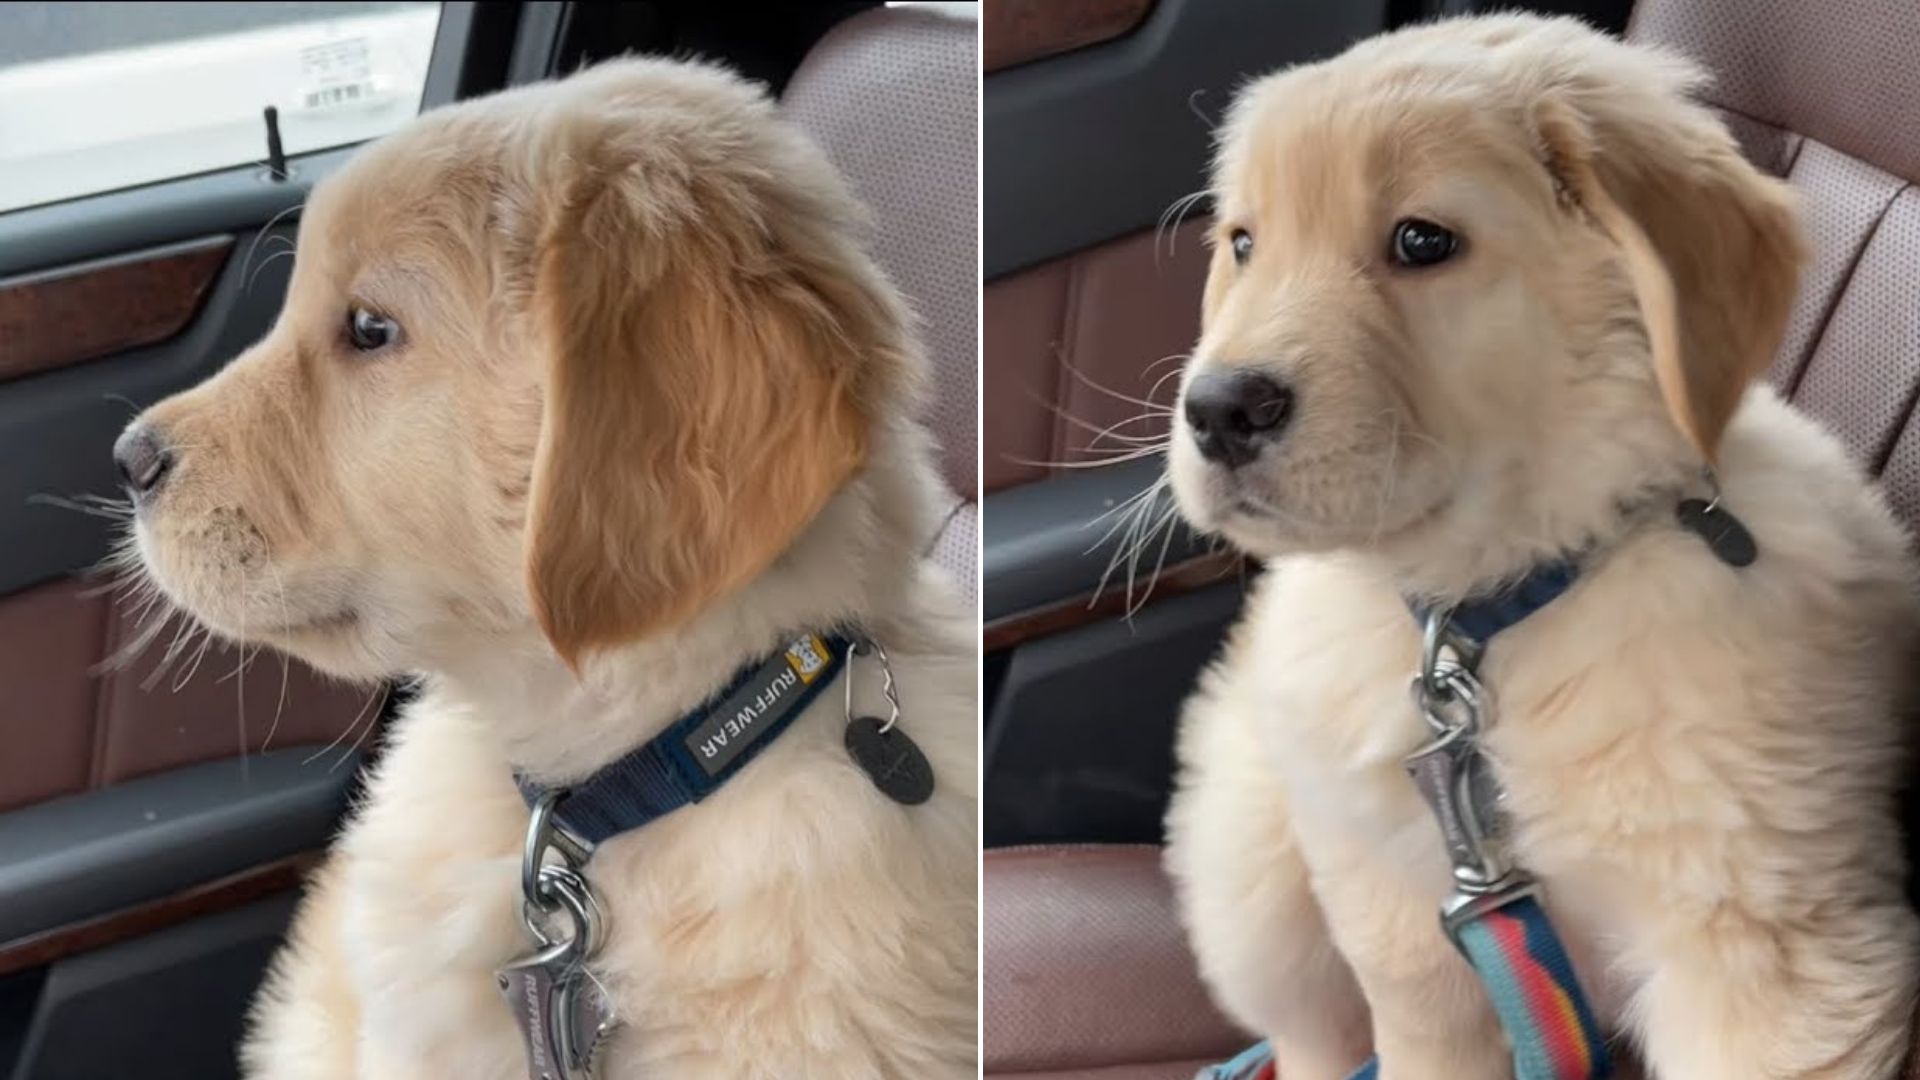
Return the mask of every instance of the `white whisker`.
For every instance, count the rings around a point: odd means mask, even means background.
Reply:
[[[1115,451],[1108,456],[1095,460],[1069,461],[1045,461],[1011,457],[1007,459],[1017,464],[1056,469],[1092,469],[1105,468],[1131,461],[1162,455],[1165,446],[1157,443],[1128,451]]]
[[[210,628],[202,627],[201,642],[188,667],[173,685],[172,690],[177,693],[184,685],[192,680],[204,658],[210,650],[213,644],[213,634]]]
[[[339,768],[351,759],[378,726],[380,711],[376,710],[369,718],[364,728],[349,747],[343,752],[339,760],[329,767],[329,772]],[[387,695],[383,695],[381,700],[383,708],[387,699]],[[387,688],[390,694],[390,684]]]
[[[303,760],[303,764],[310,764],[339,747],[358,726],[377,695],[384,705],[385,692],[390,691],[390,684],[381,684],[371,689],[367,698],[347,725],[326,745]],[[347,755],[343,755],[343,762]]]
[[[270,747],[283,714],[287,696],[290,673],[290,663],[287,654],[281,653],[282,678],[274,715],[262,745],[263,752]],[[281,614],[281,629],[284,633],[290,625],[287,608],[283,577],[279,574],[277,569],[270,562],[268,566],[273,575]]]
[[[244,292],[249,295],[260,274],[277,259],[283,257],[290,257],[295,253],[290,249],[270,253],[252,272],[245,282]]]
[[[243,276],[250,267],[253,258],[264,240],[268,237],[275,226],[288,215],[304,208],[304,201],[287,207],[273,215],[257,232],[249,246],[246,256],[243,260]],[[290,247],[295,243],[292,239],[281,237],[279,239],[286,239]]]
[[[1062,367],[1078,381],[1095,390],[1106,394],[1116,399],[1152,410],[1170,412],[1170,406],[1129,395],[1100,383],[1070,364],[1063,363]]]
[[[244,643],[236,647],[236,702],[237,708],[236,723],[243,785],[250,781],[250,765],[245,718],[246,705],[245,692],[245,671],[248,663]],[[246,575],[243,568],[240,573],[240,585],[239,594],[241,601],[240,642],[245,643],[246,637],[245,610],[248,593]]]

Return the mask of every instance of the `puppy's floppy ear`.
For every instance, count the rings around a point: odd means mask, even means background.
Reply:
[[[555,650],[575,668],[586,652],[662,632],[762,573],[798,536],[867,457],[868,419],[857,395],[864,329],[846,306],[850,286],[813,254],[778,251],[778,226],[765,222],[739,185],[708,193],[685,189],[687,178],[629,171],[586,177],[569,196],[543,239],[533,298],[547,350],[542,430],[535,457],[528,526],[528,580],[535,613]]]
[[[1648,332],[1657,382],[1676,424],[1711,465],[1721,438],[1750,381],[1765,372],[1783,335],[1803,259],[1803,243],[1789,188],[1746,163],[1718,118],[1683,96],[1700,77],[1688,66],[1669,58],[1640,54],[1614,72],[1620,81],[1563,84],[1538,96],[1532,112],[1539,149],[1566,203],[1591,217],[1618,244]],[[1606,49],[1627,53],[1626,47],[1610,42]]]

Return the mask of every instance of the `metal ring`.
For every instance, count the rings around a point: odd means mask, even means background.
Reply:
[[[856,666],[853,661],[862,651],[864,639],[855,639],[850,643],[843,683],[846,721],[850,724],[854,720],[853,689]]]
[[[1476,677],[1465,667],[1445,663],[1435,674],[1435,680],[1440,689],[1439,693],[1429,693],[1425,678],[1416,678],[1413,685],[1414,694],[1432,732],[1444,739],[1458,733],[1472,734],[1478,730],[1482,713],[1482,688]],[[1448,713],[1454,708],[1461,712],[1457,720]]]
[[[1424,619],[1422,655],[1419,679],[1424,693],[1429,697],[1437,697],[1445,692],[1440,668],[1456,666],[1445,662],[1443,651],[1451,645],[1448,632],[1452,608],[1430,610]]]
[[[522,921],[543,949],[565,944],[578,955],[589,956],[599,949],[603,935],[603,922],[598,903],[589,884],[581,873],[571,867],[560,865],[545,865],[539,872],[539,898],[522,900]],[[563,911],[570,919],[572,934],[557,938],[546,931],[546,920]]]
[[[522,895],[526,902],[540,905],[545,910],[551,910],[541,884],[541,875],[547,851],[554,850],[560,854],[563,864],[576,871],[585,864],[591,854],[591,846],[565,831],[554,818],[555,807],[567,794],[562,788],[543,792],[533,804],[523,852],[521,872]]]
[[[1722,498],[1722,494],[1717,475],[1711,465],[1702,469],[1703,478],[1709,488],[1710,498],[1702,513],[1709,514],[1716,510]]]
[[[878,728],[881,735],[890,732],[898,723],[902,713],[897,689],[889,658],[883,647],[870,638],[863,637],[853,641],[849,651],[845,690],[845,710],[847,723],[851,723],[855,717],[853,705],[854,658],[866,651],[876,655],[883,669],[883,693],[889,704],[889,718]]]

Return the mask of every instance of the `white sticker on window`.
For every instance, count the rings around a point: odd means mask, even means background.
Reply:
[[[373,73],[370,43],[366,37],[353,37],[312,45],[299,50],[303,84],[302,103],[305,110],[325,109],[362,103],[375,97],[377,88]]]

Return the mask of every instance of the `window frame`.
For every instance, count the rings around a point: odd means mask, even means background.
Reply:
[[[0,277],[162,244],[181,237],[223,231],[243,222],[263,222],[304,203],[314,184],[340,167],[362,143],[352,143],[287,156],[289,176],[276,182],[263,164],[246,163],[0,212]],[[445,0],[441,11],[421,96],[420,113],[453,102],[461,93],[476,21],[476,0]]]

